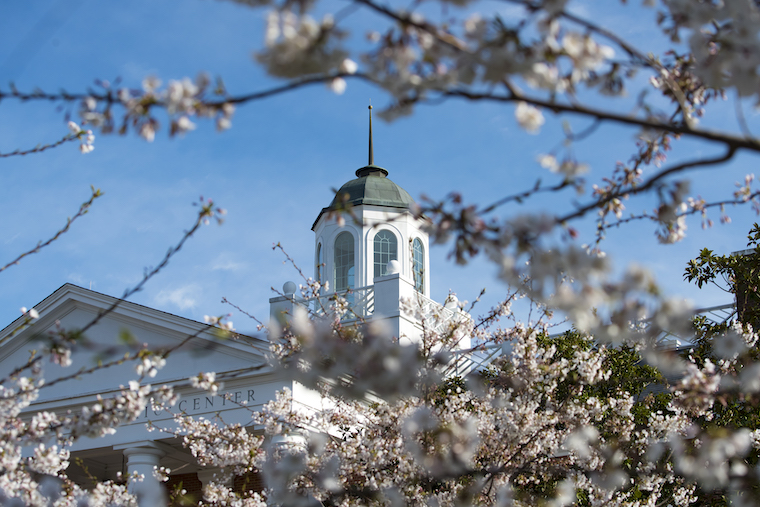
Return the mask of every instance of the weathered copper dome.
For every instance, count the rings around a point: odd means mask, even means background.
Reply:
[[[345,183],[339,190],[327,210],[335,209],[341,202],[355,206],[366,204],[406,209],[414,202],[410,194],[387,177],[388,172],[379,166],[369,165],[355,171],[358,178]]]

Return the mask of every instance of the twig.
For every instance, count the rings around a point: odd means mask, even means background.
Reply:
[[[114,303],[104,310],[102,310],[78,332],[83,334],[120,306],[126,298],[141,290],[148,281],[166,267],[171,259],[182,247],[189,238],[211,217],[220,210],[213,207],[213,202],[209,200],[202,204],[195,223],[191,229],[185,232],[183,236],[175,246],[171,247],[160,263],[156,267],[146,271],[141,281],[133,287],[125,291],[121,299],[117,299]],[[35,352],[25,364],[17,367],[0,380],[0,385],[19,374],[25,370],[32,367],[43,358],[43,354]]]
[[[691,215],[702,212],[705,209],[730,205],[740,205],[756,198],[760,197],[760,190],[751,194],[746,198],[713,202],[704,204],[699,208],[693,208],[678,214],[678,216],[684,216]],[[647,219],[658,221],[658,218],[645,212],[637,215],[632,215],[628,217],[619,219],[614,222],[607,223],[599,225],[599,229],[604,230],[619,226],[626,223],[636,220]]]
[[[256,322],[259,326],[264,327],[263,323],[253,315],[231,302],[225,297],[222,297],[221,303],[226,304],[231,306],[243,314],[247,316]]]
[[[659,181],[670,175],[680,172],[686,169],[714,165],[730,160],[735,154],[738,149],[734,146],[728,146],[725,154],[717,157],[705,159],[699,159],[686,162],[673,166],[660,172],[645,182],[644,184],[611,193],[598,200],[580,207],[575,211],[557,219],[557,223],[564,223],[573,219],[581,217],[591,210],[597,209],[615,199],[631,194],[637,194],[649,189]]]
[[[760,152],[760,141],[724,133],[691,127],[654,119],[648,119],[597,109],[576,104],[567,104],[525,95],[518,92],[513,88],[503,95],[490,92],[476,92],[462,89],[440,90],[442,97],[463,98],[474,101],[484,100],[508,103],[521,101],[559,113],[569,113],[624,124],[637,126],[647,129],[660,130],[721,143],[739,148]],[[245,95],[227,97],[223,99],[204,102],[207,107],[221,107],[225,104],[240,104],[273,96],[316,84],[322,84],[339,77],[349,79],[360,79],[381,86],[369,76],[364,74],[336,73],[325,76],[314,76],[293,81],[284,85]],[[54,94],[37,91],[30,93],[22,93],[15,90],[11,92],[0,91],[0,100],[11,98],[25,101],[38,100],[71,102],[81,100],[89,97],[108,104],[122,104],[121,100],[113,93],[98,94],[94,93],[80,94],[72,94],[65,92]],[[409,104],[422,103],[436,98],[418,98],[408,98],[399,101]],[[162,101],[156,101],[150,107],[166,107]],[[370,0],[356,0],[366,4]]]
[[[570,185],[570,180],[564,180],[560,183],[552,186],[540,187],[538,184],[529,190],[508,196],[504,197],[485,207],[478,213],[486,214],[505,204],[514,201],[521,203],[523,199],[525,199],[539,193],[557,191],[561,190]]]
[[[47,387],[88,374],[104,369],[112,367],[138,359],[145,354],[144,348],[134,353],[109,362],[99,364],[90,368],[82,368],[75,373],[65,376],[57,378],[44,384],[40,389]],[[185,337],[183,340],[174,346],[161,352],[160,357],[166,359],[170,354],[201,334],[214,327],[214,324],[207,324],[194,333]],[[145,375],[142,375],[139,380],[142,381]]]
[[[40,242],[33,248],[21,254],[15,259],[0,268],[0,272],[1,272],[14,265],[16,265],[25,257],[32,254],[37,253],[43,248],[51,244],[68,231],[72,223],[80,217],[87,213],[94,200],[103,195],[99,188],[98,190],[91,186],[92,194],[88,201],[80,205],[78,212],[74,216],[67,219],[66,225],[55,233],[51,238],[44,242]]]
[[[16,149],[15,151],[7,153],[0,153],[0,158],[5,158],[13,156],[23,156],[35,153],[39,153],[62,145],[67,142],[79,140],[79,136],[75,134],[68,134],[61,139],[54,143],[39,145],[34,148],[25,150]]]
[[[83,333],[98,323],[104,317],[114,310],[125,300],[134,294],[142,290],[146,283],[168,265],[172,257],[179,252],[189,238],[214,215],[214,209],[213,202],[209,200],[206,204],[201,203],[201,209],[198,214],[196,221],[191,229],[185,232],[181,239],[175,246],[171,247],[157,266],[145,272],[142,279],[138,284],[124,292],[121,298],[117,300],[108,308],[102,311],[79,331]]]

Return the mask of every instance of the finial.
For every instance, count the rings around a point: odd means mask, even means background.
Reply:
[[[372,108],[371,101],[370,99],[369,112],[369,161],[368,165],[374,165],[373,158],[373,149],[372,128],[372,118],[371,114]]]
[[[387,177],[388,171],[380,167],[374,166],[373,148],[372,125],[372,119],[371,112],[373,108],[370,102],[369,109],[369,161],[368,165],[357,170],[355,174],[359,178],[371,175],[381,177]]]

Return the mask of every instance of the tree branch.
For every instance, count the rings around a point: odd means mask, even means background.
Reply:
[[[585,205],[573,212],[562,217],[557,218],[557,223],[563,223],[582,216],[593,209],[597,209],[615,199],[631,194],[637,194],[649,189],[659,181],[670,175],[680,172],[686,169],[715,165],[730,160],[735,155],[737,148],[730,145],[724,154],[713,158],[693,160],[676,165],[660,172],[645,182],[644,184],[611,193],[596,201]]]
[[[38,243],[36,247],[19,255],[18,257],[0,268],[0,272],[1,272],[14,265],[16,265],[25,257],[32,254],[37,253],[43,248],[49,245],[59,238],[62,235],[68,231],[72,223],[80,217],[87,213],[94,200],[103,195],[103,193],[98,189],[92,187],[92,194],[90,199],[86,202],[80,205],[78,212],[72,217],[67,219],[66,225],[55,233],[52,237],[43,243],[43,242]]]
[[[693,129],[685,125],[674,124],[652,119],[644,119],[585,106],[565,104],[514,93],[507,95],[500,95],[481,93],[459,89],[455,90],[441,91],[444,95],[476,101],[480,100],[506,103],[517,102],[524,102],[550,110],[556,114],[561,113],[570,113],[603,120],[655,130],[659,130],[725,144],[736,149],[745,149],[760,152],[760,141],[704,129]]]
[[[702,204],[700,207],[695,207],[679,214],[678,216],[686,216],[700,213],[709,208],[722,207],[729,205],[740,205],[755,199],[760,198],[760,191],[752,193],[747,199],[738,199],[719,201]],[[600,224],[598,229],[603,230],[610,229],[636,220],[647,219],[657,221],[656,217],[645,212],[637,215],[632,215],[628,217],[619,219],[613,222]]]
[[[178,243],[174,246],[169,248],[167,253],[156,267],[146,270],[141,281],[133,287],[126,289],[121,299],[117,299],[114,303],[107,308],[101,311],[82,328],[78,330],[79,334],[83,334],[88,330],[94,326],[118,307],[129,297],[142,289],[147,282],[161,271],[165,267],[166,267],[173,256],[180,251],[185,242],[210,218],[220,211],[219,208],[214,208],[212,200],[209,200],[201,203],[201,208],[198,214],[196,221],[191,229],[186,231]],[[2,379],[0,379],[0,385],[16,376],[25,370],[32,367],[43,358],[43,354],[36,352],[22,365],[17,367]]]
[[[23,156],[35,153],[39,153],[62,145],[68,142],[77,140],[80,138],[75,134],[69,134],[56,142],[43,145],[39,145],[32,149],[24,150],[17,149],[12,152],[6,153],[0,153],[0,158],[5,158],[13,156]]]

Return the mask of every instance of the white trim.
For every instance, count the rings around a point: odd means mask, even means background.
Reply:
[[[216,337],[213,329],[202,331],[206,324],[110,296],[68,283],[66,283],[34,307],[40,313],[40,318],[14,336],[8,338],[16,328],[24,323],[24,318],[20,317],[0,331],[0,363],[35,337],[41,330],[53,326],[56,322],[77,309],[93,314],[93,319],[101,312],[106,310],[118,301],[118,306],[108,315],[109,319],[123,323],[125,327],[136,328],[157,332],[170,339],[179,340],[201,331],[195,341],[204,341],[214,345],[217,350],[239,358],[241,354],[256,357],[268,353],[268,344],[263,340],[246,336],[246,343],[241,343],[230,340],[220,343]],[[251,348],[259,354],[253,354]]]
[[[368,280],[374,280],[374,246],[375,238],[380,231],[389,231],[394,237],[396,241],[396,254],[398,262],[403,262],[401,258],[402,257],[401,246],[403,242],[403,237],[399,230],[389,224],[381,224],[379,225],[370,227],[367,232],[366,236],[367,266],[372,268],[368,270],[367,276]]]

